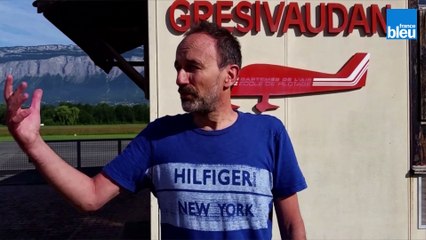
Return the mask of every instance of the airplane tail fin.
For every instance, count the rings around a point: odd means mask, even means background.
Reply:
[[[369,53],[356,53],[338,72],[338,73],[331,77],[319,77],[313,79],[313,86],[343,87],[346,87],[352,89],[356,88],[360,88],[364,86],[369,63],[370,55]]]

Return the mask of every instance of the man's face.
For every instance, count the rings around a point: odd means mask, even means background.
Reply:
[[[179,87],[178,92],[179,92],[183,109],[187,112],[195,112],[206,113],[214,111],[219,102],[223,87],[221,83],[226,76],[226,72],[218,68],[218,55],[216,49],[216,41],[208,35],[201,33],[195,33],[185,38],[179,45],[176,52],[175,66],[177,73],[177,77],[176,82]]]

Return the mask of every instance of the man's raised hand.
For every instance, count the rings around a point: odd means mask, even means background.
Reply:
[[[13,89],[13,76],[9,74],[6,78],[4,90],[4,97],[7,107],[6,123],[11,134],[24,150],[28,149],[40,136],[39,129],[40,131],[40,106],[42,95],[42,90],[38,89],[34,91],[30,108],[22,108],[22,106],[29,97],[28,93],[25,92],[28,85],[26,82],[21,82],[15,91]]]

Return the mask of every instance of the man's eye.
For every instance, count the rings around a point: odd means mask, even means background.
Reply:
[[[185,70],[190,72],[197,71],[195,70],[200,69],[195,65],[189,65],[185,67]]]

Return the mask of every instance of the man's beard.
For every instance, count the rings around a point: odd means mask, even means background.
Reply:
[[[181,98],[181,104],[184,111],[191,113],[195,112],[200,113],[208,113],[214,111],[218,102],[219,96],[217,93],[217,88],[216,86],[208,92],[207,96],[200,96],[196,89],[189,85],[184,86],[180,86],[178,92],[181,94],[187,95],[191,95],[192,99],[185,99]]]

